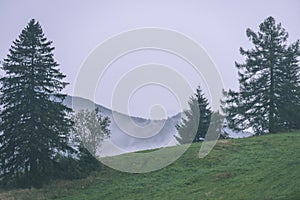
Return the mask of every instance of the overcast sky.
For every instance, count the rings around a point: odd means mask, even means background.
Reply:
[[[71,0],[67,1],[57,0],[46,1],[34,0],[21,1],[11,0],[0,0],[0,25],[1,29],[0,40],[0,58],[2,59],[6,56],[12,42],[17,38],[21,31],[32,17],[40,22],[48,39],[53,41],[55,48],[55,58],[59,62],[62,72],[67,75],[67,81],[71,83],[64,91],[72,95],[75,80],[81,65],[93,49],[102,42],[116,34],[133,29],[145,27],[156,27],[170,29],[184,34],[199,43],[207,52],[217,67],[222,77],[225,89],[232,88],[237,90],[237,72],[234,65],[234,61],[242,61],[238,51],[240,46],[247,48],[251,46],[245,35],[245,31],[248,27],[256,31],[260,23],[269,16],[274,16],[277,22],[281,22],[283,26],[289,33],[290,43],[300,38],[300,0],[259,0],[251,1],[229,0],[220,1],[212,0],[208,1],[192,0],[179,1],[173,0],[151,0],[146,1],[140,0],[79,1]],[[175,114],[177,110],[176,103],[172,104],[172,97],[163,96],[161,100],[157,99],[151,102],[151,98],[144,98],[144,93],[136,94],[132,106],[132,114],[144,116],[147,111],[145,107],[156,104],[165,104],[168,115]],[[134,60],[139,59],[138,64],[151,61],[163,63],[180,63],[180,61],[168,62],[173,59],[162,53],[147,51],[128,58],[122,61],[128,64],[135,63]],[[109,107],[111,99],[100,96],[96,97],[97,102]],[[114,84],[113,82],[105,86],[106,90],[100,92],[104,96],[109,96]],[[154,87],[145,87],[144,89],[154,91]],[[118,71],[117,63],[114,69]]]

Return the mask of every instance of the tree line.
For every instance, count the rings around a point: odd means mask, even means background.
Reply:
[[[251,129],[257,135],[287,131],[291,131],[300,129],[300,71],[299,60],[300,52],[299,48],[300,40],[288,45],[288,32],[282,27],[281,23],[276,24],[274,17],[268,17],[259,26],[259,31],[255,32],[249,28],[245,31],[248,38],[252,43],[252,48],[247,50],[240,48],[240,54],[245,57],[244,63],[234,63],[238,71],[239,91],[223,91],[223,98],[221,101],[221,112],[226,121],[227,126],[233,130],[240,131]],[[196,142],[205,137],[208,127],[211,123],[212,110],[209,106],[208,101],[199,87],[191,98],[189,103],[190,109],[184,112],[184,116],[181,123],[177,127],[179,135],[175,137],[179,143],[183,143]],[[214,119],[221,119],[222,117],[215,117],[220,113],[212,113],[215,115]],[[198,126],[195,134],[191,131],[195,126]],[[196,118],[200,119],[196,122],[192,121]]]

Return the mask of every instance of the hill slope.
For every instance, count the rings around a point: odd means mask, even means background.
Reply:
[[[210,154],[203,159],[198,159],[198,153],[201,143],[193,144],[185,154],[174,163],[167,167],[158,171],[144,174],[129,174],[120,172],[104,167],[102,171],[84,180],[66,181],[58,181],[42,189],[5,191],[0,194],[0,199],[12,198],[21,199],[37,199],[50,198],[70,200],[93,199],[203,199],[252,199],[264,199],[268,200],[281,199],[300,199],[300,173],[299,169],[300,163],[300,132],[296,133],[292,133],[272,134],[263,136],[240,139],[220,140]],[[170,154],[173,148],[179,147],[170,147]]]

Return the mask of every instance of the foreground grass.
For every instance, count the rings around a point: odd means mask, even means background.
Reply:
[[[71,181],[58,181],[54,182],[42,189],[0,191],[0,199],[60,199],[71,200],[94,199],[176,199],[222,199],[226,200],[245,199],[260,199],[264,200],[287,199],[287,200],[300,199],[300,132],[296,133],[291,133],[273,134],[262,136],[243,139],[227,140],[220,140],[209,155],[202,159],[198,159],[198,153],[201,143],[193,144],[183,156],[174,163],[169,166],[158,171],[144,174],[132,174],[119,172],[109,168],[105,168],[100,172],[94,174],[86,179]]]

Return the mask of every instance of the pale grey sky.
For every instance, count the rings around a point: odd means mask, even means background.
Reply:
[[[247,27],[257,30],[260,23],[269,16],[274,16],[277,22],[281,22],[289,33],[291,43],[300,38],[300,0],[256,0],[252,1],[226,0],[221,1],[213,0],[209,1],[191,0],[147,0],[112,0],[108,1],[100,0],[95,1],[59,0],[46,1],[34,0],[21,1],[11,0],[0,0],[0,24],[1,28],[0,45],[0,56],[1,60],[5,57],[12,42],[17,38],[21,31],[32,17],[40,22],[48,39],[53,41],[55,48],[55,58],[59,62],[62,72],[67,75],[67,81],[71,83],[64,91],[72,95],[75,80],[81,65],[93,49],[102,42],[116,34],[133,29],[145,27],[156,27],[170,29],[184,34],[199,43],[207,52],[217,67],[223,79],[225,89],[232,88],[237,89],[237,72],[234,65],[234,61],[242,61],[239,52],[239,46],[251,47],[245,33]],[[162,99],[151,102],[148,97],[143,100],[144,95],[138,94],[131,99],[138,98],[133,102],[132,111],[134,115],[144,116],[147,111],[145,107],[156,104],[162,104],[166,106],[168,115],[176,113],[178,108],[173,97],[167,97],[162,95]],[[131,57],[131,61],[124,59],[125,63],[139,63],[148,62],[152,59],[156,62],[168,63],[178,65],[177,58],[173,58],[160,52],[146,52],[142,54],[138,53]],[[106,91],[101,91],[103,96],[96,97],[97,102],[110,108],[110,99],[104,97],[109,95],[114,83],[105,86]],[[197,85],[196,80],[193,84]]]

